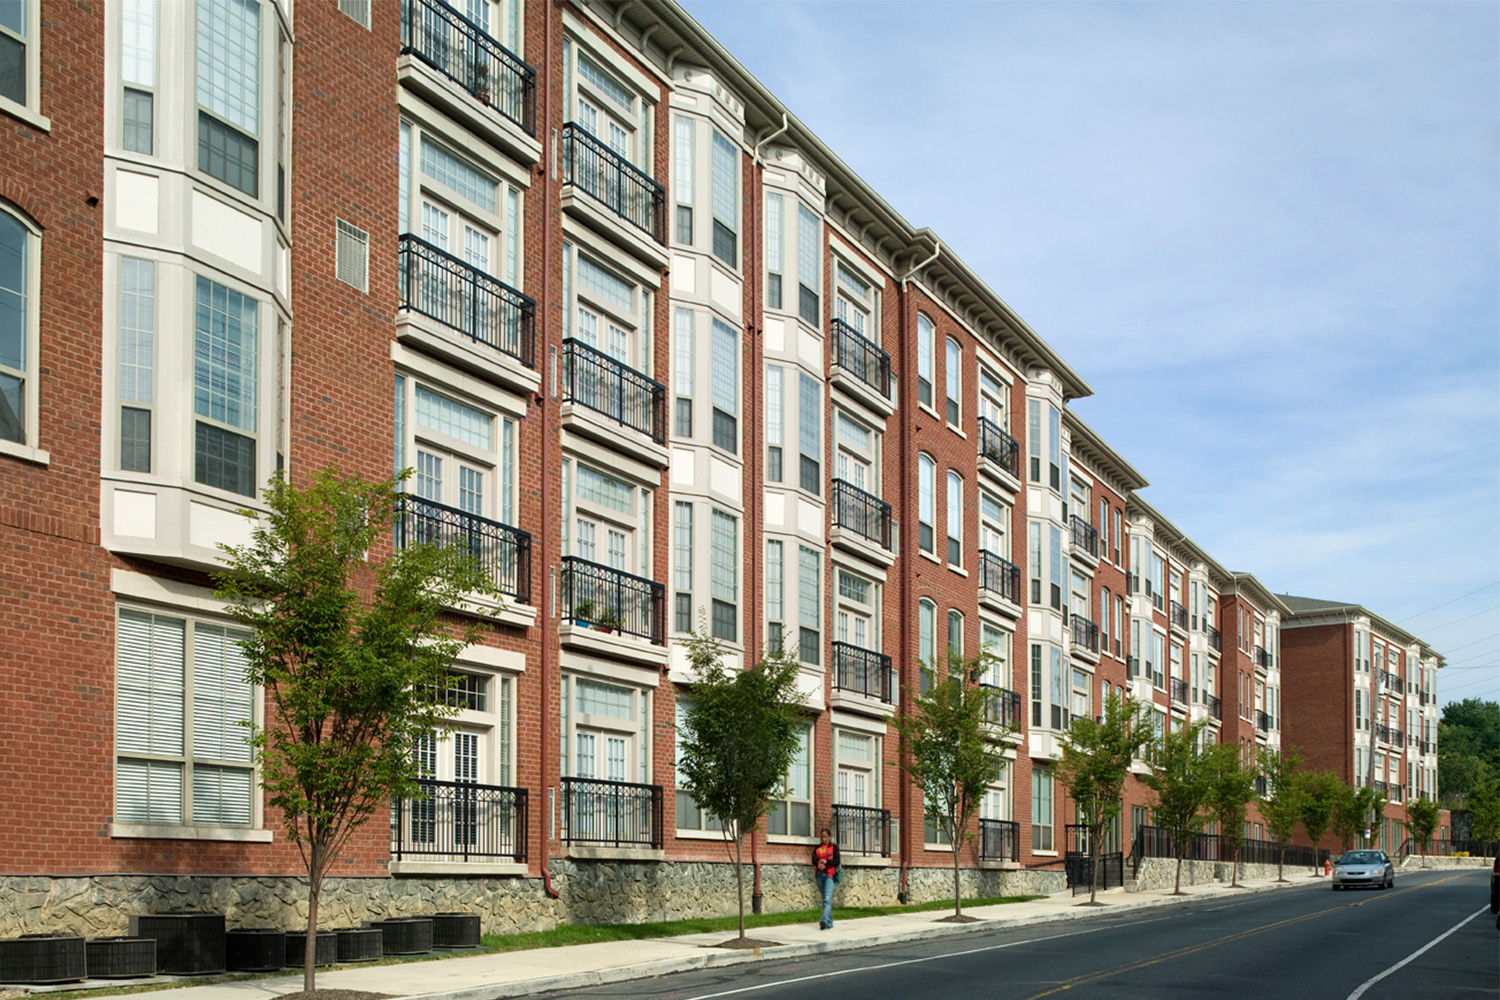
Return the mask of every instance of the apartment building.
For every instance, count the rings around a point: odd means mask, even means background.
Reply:
[[[82,886],[117,908],[209,905],[277,921],[255,880],[293,878],[302,865],[261,794],[242,723],[267,719],[261,693],[242,683],[236,630],[211,592],[222,543],[244,542],[273,470],[301,482],[330,464],[374,478],[409,469],[391,541],[460,539],[483,557],[503,599],[470,611],[485,635],[459,657],[452,726],[416,747],[425,796],[396,803],[361,830],[336,869],[350,918],[394,911],[439,891],[508,928],[595,917],[614,886],[650,883],[637,915],[689,915],[718,905],[672,894],[670,873],[728,890],[721,831],[677,783],[675,734],[691,677],[683,638],[706,631],[737,666],[769,649],[795,651],[807,721],[779,800],[752,845],[757,893],[778,908],[804,903],[807,846],[832,826],[852,873],[843,891],[869,902],[946,893],[954,846],[924,814],[923,792],[902,775],[893,720],[949,650],[986,657],[994,735],[1008,755],[961,856],[972,889],[996,892],[1060,883],[1071,811],[1052,774],[1067,726],[1116,691],[1153,705],[1162,727],[1205,719],[1214,738],[1275,747],[1282,731],[1278,641],[1289,607],[1248,575],[1228,573],[1138,495],[1147,480],[1068,408],[1090,385],[929,230],[912,227],[673,2],[126,0],[104,5],[23,0],[0,26],[0,296],[0,585],[14,599],[0,634],[10,684],[0,689],[1,880],[46,878],[49,892],[0,915],[0,929],[48,930],[56,894]],[[1137,780],[1110,841],[1126,849],[1150,802]],[[1348,763],[1389,783],[1401,769],[1389,753]]]

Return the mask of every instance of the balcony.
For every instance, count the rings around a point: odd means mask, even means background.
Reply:
[[[1404,694],[1405,690],[1404,681],[1400,676],[1390,672],[1385,672],[1382,676],[1382,683],[1387,690],[1396,694]]]
[[[563,556],[559,584],[560,615],[578,625],[609,633],[617,631],[622,635],[643,638],[656,645],[664,645],[664,586],[654,581],[582,559]]]
[[[531,556],[531,535],[526,531],[407,493],[398,496],[394,525],[394,545],[399,550],[410,544],[428,544],[457,548],[471,553],[500,594],[521,604],[530,604]]]
[[[1252,650],[1252,659],[1257,669],[1269,669],[1273,664],[1273,658],[1270,651],[1260,646],[1254,646]]]
[[[423,69],[419,74],[402,65],[400,79],[441,103],[459,119],[530,163],[538,160],[542,149],[535,140],[536,70],[514,54],[443,0],[403,0],[400,56]]]
[[[1096,563],[1098,559],[1098,533],[1096,529],[1080,516],[1073,514],[1070,518],[1071,530],[1072,550],[1075,555],[1082,555]]]
[[[979,822],[979,857],[982,861],[1019,862],[1019,822],[1013,821],[986,819],[981,818]]]
[[[1185,634],[1188,630],[1189,617],[1187,608],[1176,600],[1169,601],[1168,612],[1169,624]]]
[[[1399,803],[1403,801],[1404,795],[1404,786],[1400,784],[1392,784],[1389,789],[1389,800],[1394,803]]]
[[[1204,700],[1209,716],[1215,719],[1222,720],[1222,710],[1221,699],[1215,696],[1204,694]]]
[[[563,126],[559,154],[564,191],[563,208],[577,212],[584,221],[628,251],[633,252],[645,262],[654,265],[667,263],[664,188],[637,166],[577,123],[569,122]],[[587,195],[587,204],[571,196],[576,192]]]
[[[846,547],[882,565],[890,565],[894,560],[892,549],[894,538],[891,504],[841,479],[833,479],[832,484],[833,534],[830,540],[836,543],[846,543]]]
[[[1070,618],[1070,623],[1074,652],[1085,651],[1096,656],[1099,652],[1099,631],[1096,623],[1075,613]]]
[[[1254,715],[1254,724],[1256,729],[1260,732],[1269,733],[1271,729],[1271,718],[1267,712],[1256,709]]]
[[[1222,651],[1222,635],[1219,629],[1205,621],[1204,624],[1204,630],[1207,636],[1208,644],[1210,648],[1216,651]]]
[[[562,781],[562,840],[567,844],[614,848],[640,848],[661,849],[663,845],[663,791],[661,786],[563,776]]]
[[[1018,442],[999,426],[987,418],[981,417],[978,421],[978,447],[981,471],[987,472],[994,478],[1014,490],[1019,488],[1020,480]]]
[[[1023,604],[1019,568],[999,555],[982,550],[978,554],[979,597],[981,601],[1013,618],[1017,617]]]
[[[448,862],[499,861],[524,864],[527,860],[528,836],[528,793],[527,789],[440,780],[418,779],[418,797],[391,800],[391,858],[397,862],[410,858]]]
[[[846,323],[834,318],[831,322],[833,364],[834,368],[830,374],[836,384],[844,387],[869,408],[884,416],[889,416],[894,410],[892,399],[893,384],[890,355]]]
[[[1141,675],[1141,665],[1140,660],[1137,656],[1131,655],[1126,656],[1127,676],[1131,678]]]
[[[985,689],[989,696],[984,712],[985,722],[1019,732],[1023,720],[1021,699],[1019,693],[1003,688],[982,683],[980,687]]]
[[[1403,730],[1385,725],[1375,725],[1375,736],[1378,741],[1399,746],[1404,745],[1405,739]]]
[[[832,832],[841,854],[868,857],[890,857],[890,838],[891,816],[890,810],[835,803],[832,807]]]
[[[1255,778],[1255,795],[1263,797],[1268,794],[1269,783],[1266,775],[1257,775]]]
[[[622,443],[616,427],[621,426],[637,432],[659,446],[664,446],[666,439],[666,410],[664,386],[616,359],[576,339],[563,340],[561,364],[561,398],[564,404],[570,403],[583,407],[602,418],[595,427],[579,426],[578,430],[603,439],[605,443],[616,445]]]
[[[890,656],[847,643],[836,641],[831,644],[835,671],[834,684],[836,690],[877,700],[885,704],[894,703],[897,684]]]
[[[1169,684],[1170,698],[1173,703],[1185,705],[1189,702],[1190,691],[1189,684],[1184,680],[1172,676]]]

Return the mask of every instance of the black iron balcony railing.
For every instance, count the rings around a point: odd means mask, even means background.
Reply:
[[[661,848],[663,844],[663,791],[662,786],[572,777],[562,777],[563,839],[566,843]]]
[[[1175,599],[1169,602],[1168,616],[1170,623],[1183,631],[1187,631],[1189,617],[1187,608]]]
[[[1404,694],[1405,690],[1404,681],[1400,676],[1390,672],[1385,672],[1383,676],[1383,683],[1386,689],[1397,694]]]
[[[841,854],[865,856],[890,857],[890,810],[835,803],[832,807],[832,820],[833,834]]]
[[[979,555],[979,588],[999,594],[1001,598],[1018,605],[1022,603],[1019,568],[1004,558],[991,552],[980,550]]]
[[[534,344],[535,300],[430,243],[410,234],[400,236],[398,253],[399,307],[425,315],[535,369]]]
[[[984,721],[1018,731],[1022,723],[1022,705],[1020,695],[1016,692],[1004,688],[981,683],[980,687],[985,689],[989,697],[984,710]]]
[[[664,188],[643,171],[578,124],[570,122],[563,126],[561,151],[563,182],[576,186],[629,224],[641,230],[660,243],[666,244]]]
[[[1072,544],[1076,548],[1082,549],[1091,557],[1098,558],[1098,533],[1095,528],[1080,516],[1074,514],[1070,516]]]
[[[473,556],[501,594],[523,604],[530,604],[531,556],[531,536],[529,532],[407,493],[398,496],[394,525],[394,543],[397,550],[413,544],[428,544],[456,548]]]
[[[1375,728],[1375,733],[1377,740],[1399,746],[1404,744],[1405,738],[1403,731],[1399,729],[1385,725],[1377,725]]]
[[[847,643],[836,641],[831,644],[835,670],[835,687],[840,690],[875,698],[885,703],[893,702],[896,683],[890,656]]]
[[[1209,715],[1213,718],[1222,720],[1222,708],[1221,699],[1216,696],[1205,694],[1204,699]]]
[[[1071,618],[1072,639],[1074,643],[1093,653],[1099,653],[1099,632],[1097,624],[1075,613]]]
[[[850,325],[836,318],[832,322],[834,362],[889,400],[891,393],[891,364],[889,354],[863,336]]]
[[[1172,676],[1169,683],[1170,697],[1171,701],[1184,704],[1189,702],[1190,689],[1188,683],[1184,680]]]
[[[536,71],[443,0],[402,0],[402,54],[410,54],[458,84],[482,103],[491,107],[534,137],[536,133],[535,118]]]
[[[1268,713],[1263,710],[1255,710],[1254,720],[1255,728],[1262,732],[1269,732],[1271,728],[1271,718]]]
[[[1270,651],[1260,646],[1254,646],[1252,651],[1253,661],[1256,666],[1262,668],[1269,668],[1272,664],[1272,657]]]
[[[988,819],[979,819],[979,856],[981,860],[1002,861],[1019,861],[1019,821],[1011,821]]]
[[[1255,794],[1258,796],[1266,796],[1269,784],[1266,775],[1257,775],[1255,778]]]
[[[1422,739],[1418,741],[1420,750],[1424,754],[1436,753],[1436,741]]]
[[[664,586],[657,582],[576,557],[563,557],[559,582],[561,614],[564,618],[603,631],[617,629],[623,634],[645,638],[658,645],[664,644]]]
[[[1206,632],[1209,646],[1216,651],[1222,651],[1222,635],[1219,629],[1205,621],[1204,626],[1204,631]]]
[[[834,525],[853,532],[887,550],[892,548],[892,506],[881,499],[841,479],[833,479],[832,484]]]
[[[562,367],[562,400],[578,403],[604,415],[627,427],[648,435],[660,445],[666,442],[666,411],[664,386],[616,359],[576,339],[563,340]]]
[[[396,798],[391,801],[391,857],[400,862],[404,856],[440,856],[447,860],[508,859],[517,862],[527,861],[528,833],[528,789],[436,780],[418,779],[419,796],[412,798]]]
[[[1402,802],[1404,797],[1404,786],[1400,784],[1392,784],[1389,789],[1389,798],[1391,802],[1398,803]]]
[[[995,462],[1012,475],[1019,478],[1019,446],[1017,441],[1003,429],[987,418],[981,417],[978,421],[978,443],[980,455]]]

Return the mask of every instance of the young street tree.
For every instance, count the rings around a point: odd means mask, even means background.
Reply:
[[[1005,767],[1004,746],[999,725],[992,722],[992,690],[976,682],[986,671],[993,656],[985,651],[973,659],[949,652],[944,676],[936,676],[936,665],[928,665],[936,679],[926,695],[907,690],[908,712],[893,719],[902,741],[902,767],[923,790],[926,817],[948,836],[952,846],[955,912],[952,919],[962,920],[960,869],[960,850],[968,836],[967,829],[987,788],[997,780]]]
[[[1202,826],[1202,814],[1209,792],[1209,777],[1199,743],[1204,725],[1198,722],[1163,733],[1144,781],[1156,794],[1153,814],[1157,824],[1172,838],[1177,864],[1173,895],[1183,894],[1180,885],[1181,868],[1189,842]]]
[[[1150,709],[1111,692],[1105,700],[1101,722],[1089,717],[1075,717],[1064,742],[1062,755],[1054,774],[1076,804],[1078,822],[1087,832],[1090,860],[1090,906],[1097,903],[1099,844],[1103,831],[1121,811],[1123,788],[1130,765],[1154,739]]]
[[[1241,746],[1233,743],[1219,743],[1207,747],[1204,752],[1208,784],[1208,791],[1205,804],[1208,812],[1218,823],[1220,843],[1231,845],[1231,887],[1238,887],[1237,878],[1248,804],[1255,796],[1256,770],[1247,764]]]
[[[770,799],[787,775],[798,745],[798,728],[802,721],[802,700],[797,688],[798,663],[788,655],[765,659],[746,670],[731,670],[724,665],[720,647],[713,638],[696,633],[686,641],[695,677],[683,715],[683,732],[679,734],[677,771],[699,807],[721,820],[726,847],[735,866],[739,906],[739,934],[734,946],[760,946],[745,936],[745,901],[742,856],[743,839],[769,811]]]
[[[247,680],[263,690],[268,717],[250,735],[268,805],[281,811],[288,838],[298,846],[308,873],[309,901],[303,988],[314,990],[315,938],[323,880],[352,833],[393,797],[411,797],[418,792],[414,745],[454,711],[446,696],[449,666],[463,647],[478,638],[479,627],[455,628],[444,619],[443,609],[459,606],[467,594],[491,594],[494,588],[467,548],[411,543],[386,556],[379,545],[395,510],[396,485],[325,469],[306,488],[291,487],[278,472],[263,493],[269,512],[258,521],[249,545],[225,547],[227,571],[215,577],[216,596],[228,603],[228,614],[250,631],[244,644]]]
[[[1299,783],[1301,787],[1301,821],[1313,847],[1314,875],[1317,876],[1318,845],[1330,828],[1343,784],[1337,776],[1329,772],[1310,772],[1301,774]]]
[[[1304,783],[1296,770],[1301,761],[1295,753],[1282,754],[1264,746],[1257,751],[1258,767],[1266,782],[1266,791],[1258,797],[1259,810],[1266,823],[1268,835],[1277,844],[1278,870],[1278,882],[1287,881],[1283,874],[1285,850],[1302,818]]]
[[[1434,800],[1419,796],[1410,800],[1406,805],[1407,818],[1405,822],[1408,838],[1417,845],[1423,860],[1423,867],[1426,868],[1426,851],[1427,843],[1437,826],[1439,819],[1439,806]]]

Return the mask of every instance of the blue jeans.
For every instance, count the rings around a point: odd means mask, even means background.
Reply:
[[[825,927],[831,927],[833,923],[831,912],[833,895],[835,884],[835,879],[821,872],[815,872],[823,904],[820,926]]]

